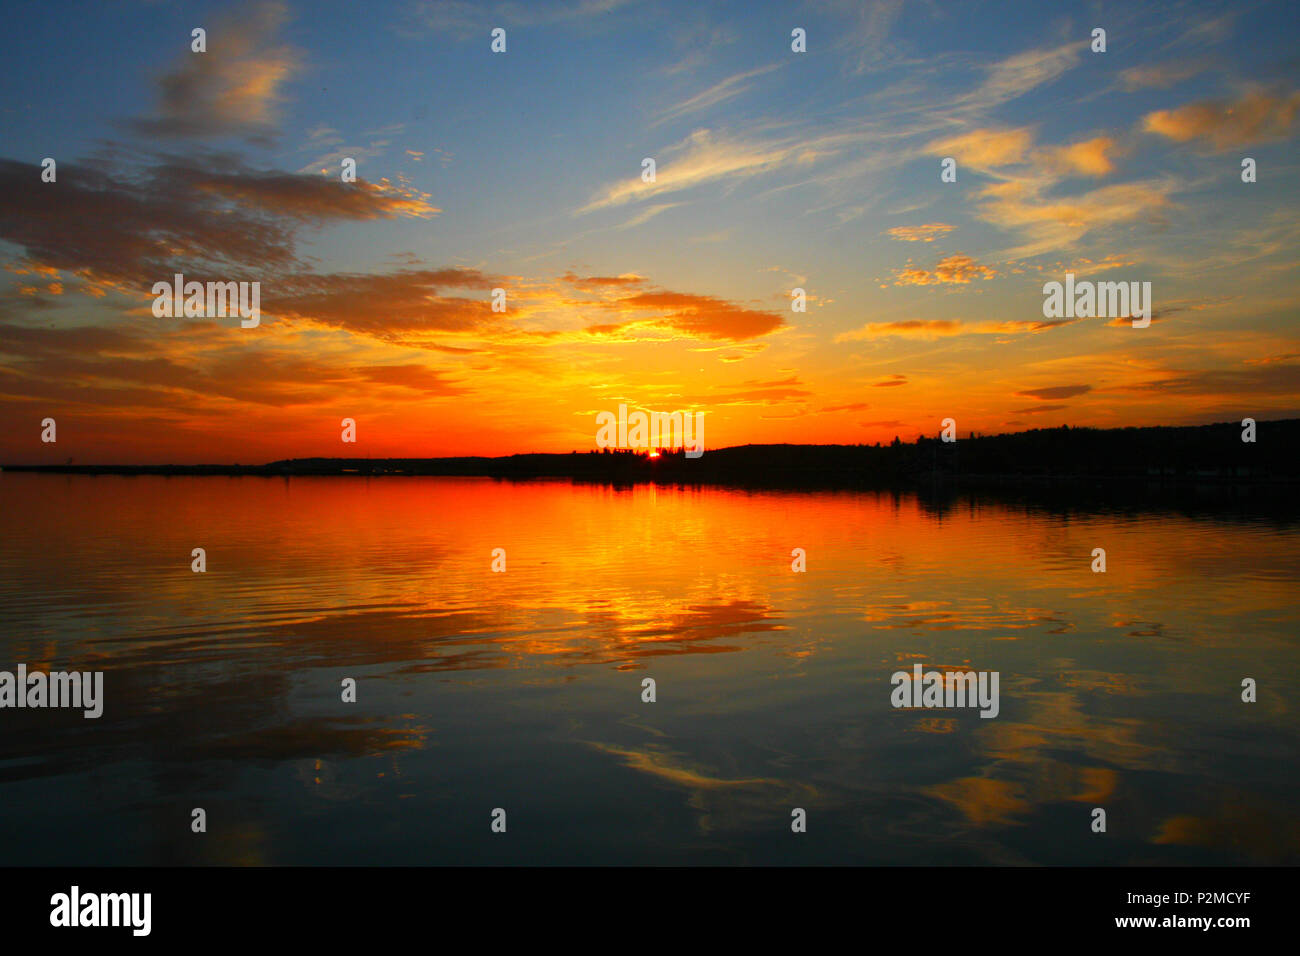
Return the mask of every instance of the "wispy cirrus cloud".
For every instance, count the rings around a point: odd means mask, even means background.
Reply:
[[[1070,249],[1090,232],[1136,221],[1163,222],[1163,213],[1172,204],[1169,195],[1175,186],[1171,180],[1155,180],[1112,185],[1069,196],[1050,195],[1051,179],[1016,179],[989,185],[979,192],[978,212],[984,220],[1005,229],[1021,233],[1026,240],[1004,254],[1011,260]]]
[[[889,237],[899,241],[920,242],[932,242],[944,236],[955,229],[954,225],[938,222],[919,225],[893,227],[886,232]]]
[[[1197,75],[1207,68],[1206,62],[1169,62],[1169,63],[1132,67],[1121,71],[1119,80],[1121,88],[1128,92],[1146,89],[1166,89]]]
[[[591,276],[583,277],[567,271],[561,278],[565,281],[582,288],[595,289],[611,287],[627,287],[645,284],[646,278],[634,273],[629,273],[616,276]]]
[[[848,71],[856,75],[893,69],[905,57],[892,34],[904,7],[903,0],[817,0],[816,7],[836,17],[840,28],[834,44],[836,49],[844,54]]]
[[[533,3],[504,0],[497,2],[476,2],[472,0],[419,0],[408,8],[404,29],[409,32],[449,34],[459,39],[486,34],[485,24],[522,27],[577,23],[599,22],[600,18],[635,4],[639,0],[555,0],[545,3]]]
[[[733,405],[772,405],[805,400],[812,395],[796,375],[780,380],[750,380],[743,382],[739,388],[719,391],[702,398],[701,404],[716,406]]]
[[[1079,396],[1092,391],[1092,386],[1080,384],[1078,385],[1056,386],[1022,390],[1014,393],[1019,396],[1030,397],[1042,400],[1057,400]]]
[[[984,82],[978,87],[956,99],[957,107],[986,111],[1053,83],[1078,64],[1088,49],[1088,42],[1080,40],[1056,46],[1028,50],[1005,58],[989,66]]]
[[[406,123],[394,123],[380,130],[367,131],[362,134],[369,142],[364,146],[355,141],[350,143],[335,129],[325,126],[318,126],[310,131],[307,139],[297,151],[310,154],[314,157],[298,169],[297,173],[317,173],[339,177],[342,159],[351,159],[357,163],[359,171],[363,171],[369,163],[382,157],[393,145],[392,137],[405,131]],[[426,154],[422,151],[407,149],[403,152],[414,162],[421,162]]]
[[[699,129],[665,151],[669,161],[657,162],[655,182],[641,181],[639,170],[626,179],[606,186],[576,212],[583,214],[688,190],[700,185],[722,181],[730,183],[784,167],[810,164],[828,155],[845,141],[844,137],[823,137],[810,140],[794,137],[776,141],[752,140],[719,135],[707,129]]]
[[[933,339],[946,336],[961,334],[963,330],[962,322],[954,320],[903,320],[901,321],[869,323],[857,329],[838,334],[834,340],[839,343],[853,341],[868,340],[880,337],[894,336],[927,339]]]
[[[753,85],[751,81],[781,67],[784,61],[778,62],[729,76],[710,87],[662,111],[651,124],[652,128],[688,115],[699,113],[722,104],[742,95],[750,90]]]
[[[1019,320],[964,322],[956,320],[937,319],[933,320],[909,320],[869,323],[859,328],[835,335],[836,343],[890,337],[930,340],[954,336],[971,335],[999,335],[1034,334],[1051,330],[1080,320],[1074,319],[1048,320]],[[879,386],[902,385],[902,381],[891,380],[875,384]]]

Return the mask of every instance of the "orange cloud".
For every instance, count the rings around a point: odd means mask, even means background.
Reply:
[[[954,320],[906,320],[902,321],[879,323],[871,323],[859,329],[837,335],[835,341],[840,342],[867,339],[882,336],[902,336],[929,339],[944,336],[962,334],[962,324]]]
[[[835,337],[836,342],[855,341],[887,336],[902,337],[929,340],[945,336],[1030,333],[1034,334],[1079,321],[1075,319],[1055,320],[1014,320],[965,323],[953,320],[909,320],[879,323],[869,323],[861,328],[840,334]],[[882,387],[906,384],[902,379],[875,383],[876,387]]]
[[[740,341],[768,334],[783,326],[783,318],[775,313],[744,308],[716,297],[660,290],[643,292],[601,304],[608,309],[656,312],[658,317],[617,324],[595,325],[586,328],[588,333],[611,335],[636,327],[657,328],[704,338]]]
[[[978,264],[972,257],[961,254],[954,254],[940,260],[932,271],[910,266],[896,273],[895,285],[967,284],[974,279],[990,279],[998,274],[993,268]]]
[[[439,295],[438,288],[449,287],[488,290],[501,280],[468,268],[433,270],[407,270],[384,274],[303,274],[287,276],[263,292],[263,310],[275,316],[314,321],[321,324],[390,340],[402,338],[407,334],[421,331],[454,332],[474,331],[494,324],[498,318],[486,297],[476,299]]]
[[[1179,142],[1205,140],[1218,152],[1254,143],[1284,139],[1290,135],[1300,104],[1300,90],[1284,96],[1254,91],[1231,103],[1219,101],[1205,101],[1186,105],[1177,109],[1156,111],[1143,118],[1143,129]]]
[[[1110,174],[1115,168],[1112,158],[1117,149],[1117,142],[1112,137],[1103,136],[1066,146],[1041,150],[1044,161],[1050,166],[1062,172],[1094,177],[1098,177]]]
[[[1010,128],[1004,129],[982,128],[960,136],[934,142],[926,149],[929,154],[939,156],[953,156],[957,161],[959,169],[964,166],[983,171],[998,167],[1023,163],[1028,160],[1033,141],[1033,133],[1027,128]]]

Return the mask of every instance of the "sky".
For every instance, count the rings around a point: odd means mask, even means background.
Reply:
[[[755,443],[874,443],[934,434],[952,417],[961,436],[1061,426],[1121,427],[1300,416],[1300,168],[1295,149],[1300,109],[1300,12],[1294,3],[651,2],[644,0],[481,2],[166,4],[8,4],[0,56],[0,463],[256,463],[289,457],[486,455],[595,449],[598,413],[630,409],[703,413],[705,448]],[[1079,281],[1151,282],[1152,324],[1136,329],[1127,316],[1045,319],[1043,286],[1069,273]],[[179,272],[189,280],[259,282],[261,322],[246,329],[237,317],[156,317],[153,286]],[[342,419],[355,420],[355,444],[342,443]],[[956,181],[941,181],[943,159],[955,159]],[[42,442],[45,418],[55,419],[57,442]],[[192,51],[194,28],[205,30],[206,51]],[[792,309],[793,289],[805,290],[806,312]],[[1255,160],[1255,182],[1243,182],[1243,159]],[[505,30],[505,52],[491,50],[495,28]]]

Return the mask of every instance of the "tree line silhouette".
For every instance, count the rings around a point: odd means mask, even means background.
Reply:
[[[990,436],[969,436],[950,443],[933,436],[881,444],[802,445],[794,444],[750,445],[708,450],[699,458],[687,459],[682,449],[666,449],[653,456],[646,450],[605,450],[562,454],[518,454],[501,457],[381,458],[307,458],[276,461],[261,465],[61,465],[5,466],[6,470],[100,474],[237,475],[404,475],[481,476],[510,479],[556,478],[619,483],[650,481],[820,487],[883,487],[939,481],[990,483],[1083,479],[1138,479],[1163,482],[1291,482],[1300,479],[1300,418],[1258,423],[1256,442],[1242,441],[1243,426],[1235,422],[1196,426],[1162,426],[1103,429],[1066,426]]]

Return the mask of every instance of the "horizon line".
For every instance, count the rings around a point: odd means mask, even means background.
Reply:
[[[0,463],[0,472],[7,468],[16,470],[117,469],[184,468],[237,468],[258,469],[301,462],[388,461],[412,462],[475,461],[496,462],[523,457],[565,457],[577,455],[624,454],[647,457],[654,453],[685,457],[685,445],[575,449],[556,452],[534,451],[513,452],[502,455],[313,455],[274,459],[258,463],[223,462],[200,462],[189,464],[165,462],[127,464],[122,462],[77,463],[71,457],[65,463]],[[1196,430],[1242,426],[1242,422],[1229,420],[1195,425],[1136,425],[1105,427],[1066,424],[993,434],[969,433],[967,437],[953,440],[967,442],[1017,437],[1052,431],[1109,432],[1115,433],[1145,430]],[[892,441],[829,443],[753,442],[704,450],[712,454],[750,448],[789,448],[812,449],[853,448],[882,448],[917,445],[926,440],[940,442],[940,437],[920,434],[905,442],[898,434]],[[1300,416],[1276,419],[1251,419],[1257,426],[1300,423]]]

